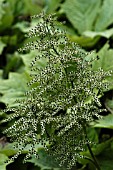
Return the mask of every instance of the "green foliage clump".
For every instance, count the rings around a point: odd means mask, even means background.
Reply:
[[[12,1],[14,0],[0,0],[0,69],[2,69],[3,70],[1,75],[3,79],[8,79],[10,76],[10,72],[15,72],[22,73],[24,70],[24,63],[20,55],[17,51],[17,49],[21,47],[26,40],[25,34],[30,27],[34,24],[30,19],[30,16],[33,15],[40,13],[40,12],[44,6],[44,1],[39,2],[39,0],[35,1],[36,0],[28,0],[30,1],[24,0],[20,1],[18,0]]]
[[[71,39],[72,40],[78,43],[83,47],[88,49],[97,48],[95,49],[101,48],[102,45],[103,47],[103,41],[105,37],[106,40],[112,38],[113,32],[112,23],[113,25],[113,9],[112,11],[113,1],[111,0],[90,0],[92,1],[86,0],[65,0],[63,4],[61,6],[60,15],[61,13],[66,15],[66,19],[71,23],[71,29],[72,27],[75,31],[74,34],[71,30],[69,35]]]
[[[22,49],[19,51],[28,50],[37,50],[38,54],[32,62],[31,65],[31,74],[32,80],[28,84],[31,89],[26,94],[26,100],[20,101],[20,105],[16,108],[10,109],[8,110],[15,112],[15,113],[4,121],[9,121],[15,118],[15,123],[10,127],[4,131],[13,141],[18,142],[15,146],[16,148],[20,148],[18,153],[11,158],[13,160],[20,154],[27,144],[31,144],[31,148],[25,158],[25,161],[33,155],[38,157],[38,153],[34,147],[41,142],[45,149],[47,153],[55,156],[58,161],[60,161],[60,166],[65,165],[69,168],[74,165],[79,158],[83,157],[80,153],[85,149],[85,145],[90,143],[90,141],[86,139],[86,135],[85,130],[88,124],[96,118],[101,118],[99,113],[106,109],[100,109],[101,105],[99,99],[99,95],[102,95],[104,90],[108,87],[108,83],[105,80],[106,76],[111,76],[111,71],[105,72],[100,68],[96,71],[91,70],[91,63],[84,60],[88,53],[85,52],[75,43],[70,42],[66,36],[66,32],[59,29],[55,23],[55,19],[54,15],[46,15],[42,13],[37,16],[33,16],[33,18],[38,18],[38,24],[33,28],[29,31],[28,36],[30,38],[30,42]],[[46,65],[45,67],[38,68],[37,63],[41,58],[45,59]]]

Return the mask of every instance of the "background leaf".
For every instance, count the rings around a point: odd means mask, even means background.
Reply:
[[[27,161],[30,162],[31,162],[35,164],[35,166],[37,166],[41,167],[41,170],[51,169],[55,170],[59,170],[62,169],[63,170],[63,168],[60,168],[58,164],[53,157],[47,155],[47,153],[43,150],[45,149],[40,149],[38,153],[39,155],[39,159],[37,159],[33,157],[31,158],[32,159]]]
[[[100,50],[97,54],[97,55],[99,58],[99,60],[94,61],[93,64],[92,68],[95,70],[100,67],[102,68],[106,71],[111,70],[113,70],[113,49],[109,49],[109,45],[107,42]]]
[[[93,38],[98,36],[102,37],[109,38],[113,35],[113,28],[103,31],[96,32],[94,31],[87,31],[83,32],[83,35],[87,37]]]
[[[93,24],[96,18],[97,14],[98,13],[101,2],[100,0],[73,0],[69,1],[71,0],[66,0],[66,1],[62,6],[63,11],[66,13],[67,17],[74,27],[76,29],[77,29],[80,34],[85,31],[88,30],[92,30],[93,28]]]
[[[91,38],[93,37],[87,37],[83,35],[84,36],[79,36],[75,34],[76,35],[68,35],[69,39],[72,41],[77,43],[83,47],[92,47],[93,46],[98,42],[99,38],[100,37]]]
[[[113,168],[113,162],[112,164],[113,160],[113,151],[110,147],[108,148],[101,153],[97,158],[98,158],[101,169],[102,170],[112,170]]]
[[[0,101],[9,105],[9,107],[13,107],[17,105],[18,104],[14,102],[18,99],[20,99],[25,98],[24,94],[28,89],[27,83],[30,79],[30,77],[28,73],[26,72],[22,73],[24,74],[14,73],[10,73],[9,75],[9,79],[3,80],[1,78],[0,83],[0,92],[2,95],[0,99]]]
[[[95,122],[97,123],[92,123],[93,127],[106,128],[113,129],[113,114],[108,114],[110,115],[104,116],[104,118],[97,121]]]
[[[58,1],[54,0],[45,0],[46,4],[46,9],[48,13],[50,13],[54,11],[59,7],[60,3],[61,0],[56,0]]]
[[[102,6],[100,11],[99,14],[98,18],[97,18],[95,26],[95,30],[98,31],[105,30],[105,28],[106,28],[113,23],[113,7],[112,9],[113,5],[113,0],[104,0],[103,2],[103,6]]]
[[[2,1],[1,8],[4,8],[1,10],[4,11],[4,13],[2,12],[2,15],[0,25],[0,31],[4,31],[3,30],[10,27],[12,23],[14,18],[13,15],[10,5],[10,4],[11,3],[7,2],[3,4],[3,3]],[[1,14],[1,11],[0,12]]]
[[[9,159],[8,158],[5,154],[1,154],[0,152],[0,170],[6,170],[6,168],[7,164],[4,164],[5,161]]]

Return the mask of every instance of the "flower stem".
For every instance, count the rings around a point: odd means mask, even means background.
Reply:
[[[87,145],[87,146],[91,156],[93,160],[93,162],[97,170],[101,170],[101,169],[94,154],[93,153],[91,148],[88,142]],[[85,135],[86,140],[88,140],[87,132],[86,131],[86,126],[84,124],[83,127]]]

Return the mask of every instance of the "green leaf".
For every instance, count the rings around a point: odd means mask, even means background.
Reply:
[[[105,128],[112,129],[113,129],[113,114],[108,114],[110,115],[104,116],[104,118],[99,120],[94,123],[92,123],[93,127]]]
[[[109,49],[109,45],[107,42],[100,50],[100,51],[96,53],[92,53],[89,55],[85,57],[85,60],[89,61],[93,58],[95,58],[96,60],[95,59],[92,63],[92,70],[97,70],[101,67],[104,71],[109,71],[113,70],[113,49]],[[109,90],[113,88],[113,75],[109,76],[111,77],[107,76],[105,77],[105,81],[108,82],[109,82],[109,86],[108,89],[103,90],[105,91],[109,89]],[[96,57],[97,59],[97,55],[99,59],[97,61]]]
[[[31,77],[29,75],[31,69],[30,66],[31,61],[34,59],[37,54],[37,51],[32,51],[29,53],[24,55],[20,55],[21,59],[22,57],[23,62],[25,65],[25,69],[26,71],[21,74],[17,73],[9,73],[9,79],[1,79],[0,82],[0,93],[4,95],[0,97],[0,101],[6,104],[9,104],[10,107],[14,107],[17,106],[17,103],[15,103],[16,99],[21,99],[25,98],[25,93],[28,89],[27,83],[31,80]],[[47,60],[44,58],[43,58],[38,61],[37,62],[37,67],[42,67],[42,68],[46,66]],[[13,64],[17,62],[14,62],[16,58],[13,59],[11,65],[9,65],[7,69],[9,70],[9,67],[12,67],[12,63]],[[17,56],[14,57],[18,57],[18,53],[17,52]]]
[[[38,1],[34,0],[34,1],[31,0],[27,1],[29,0],[24,0],[24,12],[28,14],[33,15],[40,13],[43,7],[44,3],[44,1],[42,0],[41,1],[37,0]]]
[[[30,29],[31,29],[35,26],[37,25],[37,20],[32,20],[31,22],[23,21],[15,23],[15,25],[11,27],[14,29],[15,29],[15,28],[20,30],[20,31],[24,33],[28,33]]]
[[[113,108],[113,100],[106,99],[106,103],[112,110]]]
[[[1,38],[0,41],[0,53],[1,55],[4,48],[6,45],[6,44],[1,41]]]
[[[69,39],[74,42],[78,43],[80,46],[85,47],[91,47],[95,45],[95,43],[96,45],[99,39],[99,37],[93,37],[95,38],[83,36],[72,35],[68,35]]]
[[[5,155],[0,153],[0,165],[5,161],[9,158]]]
[[[87,37],[94,38],[98,36],[101,37],[101,36],[106,38],[110,38],[113,34],[113,28],[103,31],[96,32],[94,31],[87,31],[83,32],[83,35]]]
[[[109,148],[103,151],[97,158],[101,168],[101,170],[112,170],[113,168],[113,162],[112,164],[113,160],[113,150],[111,150],[110,146]]]
[[[11,70],[21,73],[24,71],[24,65],[20,56],[19,53],[15,52],[14,54],[8,54],[7,57],[7,64],[4,69],[3,76],[5,78],[7,78],[10,71],[13,71]]]
[[[113,23],[113,7],[112,9],[113,5],[113,0],[104,0],[103,3],[103,4],[100,11],[99,15],[96,21],[95,28],[96,31],[101,31],[106,29],[104,28],[106,28]]]
[[[113,138],[111,138],[107,140],[106,141],[95,145],[95,148],[93,145],[92,149],[93,153],[95,156],[99,155],[106,149],[110,148],[111,146],[112,141],[113,143]],[[86,156],[91,157],[91,156],[88,150],[87,151],[81,152],[81,154]],[[94,140],[94,142],[95,142],[95,141]],[[81,161],[82,161],[82,160],[81,159]]]
[[[24,74],[14,73],[10,73],[9,75],[9,79],[4,79],[6,80],[0,79],[0,93],[4,95],[0,98],[0,101],[4,103],[10,105],[8,106],[13,107],[17,105],[17,103],[15,103],[16,99],[22,99],[26,97],[24,95],[25,93],[28,89],[27,83],[30,79],[30,77],[28,73],[26,72],[22,73]]]
[[[108,140],[106,140],[106,141],[95,145],[95,148],[93,145],[92,150],[93,153],[96,157],[98,161],[98,158],[100,158],[99,161],[99,163],[101,159],[101,162],[104,157],[102,158],[103,153],[108,153],[106,151],[110,148],[111,150],[111,143],[113,142],[113,138],[112,138]],[[90,152],[88,150],[80,153],[82,154],[80,155],[83,155],[91,159],[92,159]],[[91,163],[86,159],[81,159],[78,161],[82,164],[84,164]]]
[[[4,13],[3,5],[3,1],[5,0],[0,0],[0,23],[1,25],[1,20],[5,12]]]
[[[103,46],[104,47],[100,49],[100,51],[96,54],[98,55],[100,59],[95,61],[94,63],[93,61],[93,67],[91,67],[95,70],[100,67],[104,69],[105,71],[109,70],[113,70],[113,49],[109,49],[109,44],[107,43]]]
[[[8,158],[6,155],[0,153],[0,170],[6,170],[7,163],[6,165],[4,162],[9,159]],[[8,164],[9,164],[9,163],[8,162]]]
[[[36,159],[33,155],[31,159],[26,162],[29,162],[34,163],[35,166],[37,166],[41,167],[41,170],[50,169],[48,170],[52,169],[56,170],[60,170],[60,168],[58,164],[53,157],[47,155],[47,153],[43,150],[45,149],[41,149],[38,151],[39,157],[39,159]]]
[[[14,143],[9,143],[6,145],[4,146],[6,147],[2,147],[0,144],[0,154],[4,154],[5,155],[8,157],[8,156],[12,156],[17,153],[17,150],[13,148]]]
[[[25,33],[29,31],[30,28],[28,27],[28,23],[25,21],[20,22],[22,23],[18,22],[13,26],[14,29],[17,28],[23,32],[25,32]]]
[[[39,56],[39,52],[36,51],[38,50],[35,50],[31,51],[31,52],[27,54],[21,55],[19,56],[22,58],[23,62],[24,63],[26,68],[25,69],[26,71],[30,73],[31,67],[30,68],[30,63],[31,63],[33,59],[34,61],[34,59],[38,54]],[[36,64],[38,68],[44,68],[45,67],[47,63],[47,59],[46,58],[42,58],[38,60]]]
[[[85,0],[85,3],[84,0],[66,0],[66,1],[62,6],[63,11],[66,13],[67,17],[74,27],[76,29],[77,29],[80,34],[85,31],[88,30],[92,30],[93,28],[93,24],[97,16],[97,14],[99,11],[100,6],[101,2],[100,0]]]
[[[107,159],[107,161],[105,157],[103,160],[101,156],[102,162],[101,160],[99,161],[101,166],[101,170],[109,170],[113,169],[113,165],[112,161],[113,161],[111,157],[111,160]],[[111,154],[110,150],[109,153],[110,154]],[[103,155],[102,155],[103,157],[105,156]]]
[[[105,107],[113,114],[113,100],[107,99],[106,98],[104,105],[105,103]]]
[[[4,12],[1,18],[0,27],[0,31],[4,31],[3,30],[10,27],[12,23],[14,18],[13,13],[11,9],[10,4],[8,1],[7,4],[6,2],[3,6],[3,4],[1,5],[3,8]]]
[[[11,156],[15,155],[22,146],[20,146],[17,150],[16,148],[15,150],[13,146],[17,143],[15,142],[11,143],[9,143],[4,146],[6,147],[2,147],[0,144],[0,154],[4,154],[9,157],[10,156]],[[29,145],[28,143],[22,152],[22,154],[24,154],[28,153],[28,152],[31,147],[30,143]],[[37,151],[41,149],[42,148],[44,147],[39,143],[38,145],[35,145],[35,148]]]
[[[2,36],[1,39],[3,42],[3,43],[13,45],[17,44],[17,35],[8,36],[6,35],[7,36]]]
[[[90,128],[92,127],[88,128],[87,135],[88,133],[88,138],[92,141],[96,142],[96,143],[100,142],[98,140],[98,135],[95,129],[96,128]]]
[[[58,1],[54,0],[46,0],[46,11],[50,13],[54,11],[59,7],[60,3],[61,0],[56,0]]]

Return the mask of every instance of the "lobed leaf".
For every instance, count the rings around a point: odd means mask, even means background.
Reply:
[[[81,34],[85,31],[87,30],[91,30],[93,29],[93,25],[100,7],[101,1],[99,0],[84,0],[86,1],[82,0],[66,0],[66,1],[62,6],[62,10],[66,13],[67,17],[74,27],[76,29],[77,29],[80,34]]]

